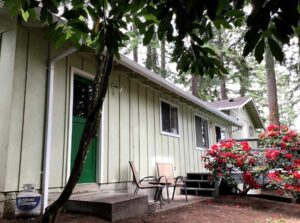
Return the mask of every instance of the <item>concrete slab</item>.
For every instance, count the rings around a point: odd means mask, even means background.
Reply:
[[[148,195],[120,194],[106,194],[90,193],[88,194],[82,194],[74,196],[69,200],[65,206],[65,209],[70,212],[82,213],[87,214],[98,216],[109,221],[113,222],[124,219],[138,217],[148,213]]]

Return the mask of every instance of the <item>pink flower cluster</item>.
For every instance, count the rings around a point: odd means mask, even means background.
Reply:
[[[251,151],[251,148],[248,142],[237,142],[234,140],[231,139],[212,145],[211,149],[207,153],[205,159],[209,160],[206,165],[206,168],[210,170],[214,177],[222,177],[226,180],[232,182],[233,178],[232,172],[242,172],[241,180],[250,188],[259,188],[261,187],[257,182],[255,175],[252,169],[256,164],[257,160],[255,156]]]
[[[267,165],[269,172],[267,175],[271,185],[272,185],[276,188],[284,188],[285,191],[293,193],[300,192],[300,173],[298,172],[300,169],[300,138],[297,132],[291,130],[286,126],[271,125],[267,127],[266,131],[260,134],[260,138],[261,142],[265,149],[265,161]]]

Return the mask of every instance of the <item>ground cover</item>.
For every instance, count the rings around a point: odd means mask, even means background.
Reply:
[[[176,223],[182,222],[191,223],[273,223],[300,223],[300,204],[295,204],[287,203],[246,196],[221,196],[220,198],[199,202],[175,209],[145,216],[139,218],[129,219],[119,223]],[[64,223],[106,223],[108,222],[96,217],[76,214],[62,213],[59,217],[57,222]],[[0,220],[0,223],[17,223],[25,221],[15,220]],[[37,218],[35,221],[30,221],[33,223],[40,222]]]

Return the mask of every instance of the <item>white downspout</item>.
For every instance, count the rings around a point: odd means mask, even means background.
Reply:
[[[45,209],[48,205],[48,198],[49,176],[50,163],[51,147],[52,122],[53,104],[53,96],[54,80],[54,76],[55,72],[54,71],[55,63],[59,60],[60,60],[77,51],[77,49],[72,47],[55,57],[49,60],[48,65],[48,72],[47,93],[47,115],[46,120],[45,141],[44,148],[45,148],[43,161],[43,177],[42,186],[43,190],[42,197],[42,212],[44,213]]]

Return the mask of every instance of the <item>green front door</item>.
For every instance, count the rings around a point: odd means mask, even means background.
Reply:
[[[86,79],[82,78],[76,75],[74,79],[73,92],[73,103],[72,140],[71,163],[72,167],[73,167],[76,155],[78,150],[81,137],[86,121],[88,111],[88,107],[91,103],[92,82]],[[89,152],[85,161],[84,168],[78,183],[88,183],[96,181],[96,168],[97,142],[97,136],[92,142],[90,146]]]

